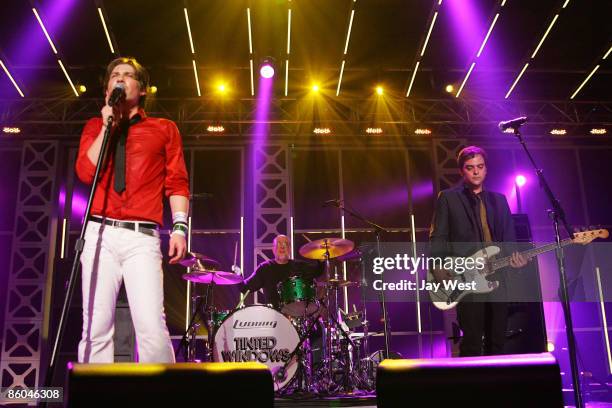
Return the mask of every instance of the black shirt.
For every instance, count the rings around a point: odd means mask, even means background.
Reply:
[[[293,276],[298,276],[308,280],[312,280],[323,273],[323,263],[319,262],[313,264],[297,260],[290,260],[285,264],[278,264],[273,259],[260,264],[257,269],[245,282],[244,287],[252,292],[256,291],[263,288],[266,299],[266,303],[272,304],[275,308],[279,308],[280,300],[277,284]]]

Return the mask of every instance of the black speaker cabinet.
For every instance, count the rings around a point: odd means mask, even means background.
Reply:
[[[272,407],[274,403],[274,391],[271,373],[265,365],[258,363],[193,363],[159,364],[120,363],[110,364],[85,364],[69,363],[64,398],[67,407],[88,407],[95,406],[114,407],[158,406],[165,407],[218,405],[221,400],[226,407],[242,406]]]
[[[559,367],[554,357],[548,353],[535,354],[429,359],[401,360],[385,359],[377,368],[377,407],[393,407],[410,405],[438,407],[540,407],[563,407],[561,379]]]

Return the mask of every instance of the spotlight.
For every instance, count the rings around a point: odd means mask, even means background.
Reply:
[[[375,127],[370,127],[366,129],[366,133],[369,134],[381,134],[383,133],[383,129],[379,127],[373,128]]]
[[[85,93],[87,90],[86,86],[81,84],[81,85],[78,86],[78,92],[81,94]]]
[[[590,134],[596,135],[600,135],[608,133],[606,132],[608,131],[604,128],[593,128],[590,130]]]
[[[269,79],[273,77],[275,73],[274,65],[274,61],[272,58],[268,57],[264,59],[260,68],[260,76],[266,79]]]
[[[376,93],[379,95],[383,95],[384,91],[382,87],[381,86],[377,86],[376,89]]]
[[[223,93],[225,93],[227,90],[227,88],[225,84],[223,83],[219,83],[217,86],[217,88],[218,92]]]
[[[551,135],[565,135],[567,133],[566,129],[552,129],[550,132]]]
[[[320,88],[318,84],[313,84],[311,89],[312,89],[313,92],[319,92]]]
[[[210,133],[222,133],[226,130],[225,129],[222,125],[210,125],[207,127],[207,131]]]
[[[21,129],[18,127],[3,127],[3,133],[8,134],[17,134],[21,133]]]
[[[452,84],[448,84],[447,86],[446,84],[445,91],[448,93],[453,93],[454,91],[454,86]]]
[[[156,94],[158,90],[158,89],[155,85],[149,87],[149,93],[152,94]]]
[[[331,134],[331,129],[326,127],[324,128],[320,128],[316,127],[318,128],[314,128],[313,133],[316,134]]]
[[[525,176],[521,175],[517,175],[515,178],[515,182],[518,187],[523,187],[526,183],[527,181]]]
[[[547,350],[548,352],[552,352],[555,350],[555,346],[554,343],[553,343],[549,341],[548,343],[547,341]]]
[[[420,135],[428,135],[432,133],[431,129],[425,128],[417,128],[414,132],[415,134]]]

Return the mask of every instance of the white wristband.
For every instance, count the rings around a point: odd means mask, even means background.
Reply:
[[[188,224],[188,218],[187,214],[188,213],[176,211],[178,212],[173,213],[172,217],[173,223],[174,224],[178,222],[183,222],[186,224]]]

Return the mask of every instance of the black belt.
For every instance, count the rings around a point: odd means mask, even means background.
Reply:
[[[134,222],[118,220],[114,220],[95,216],[90,216],[89,219],[91,221],[119,228],[122,228],[134,231],[143,233],[147,235],[154,236],[159,236],[158,225],[154,223],[142,222]]]

